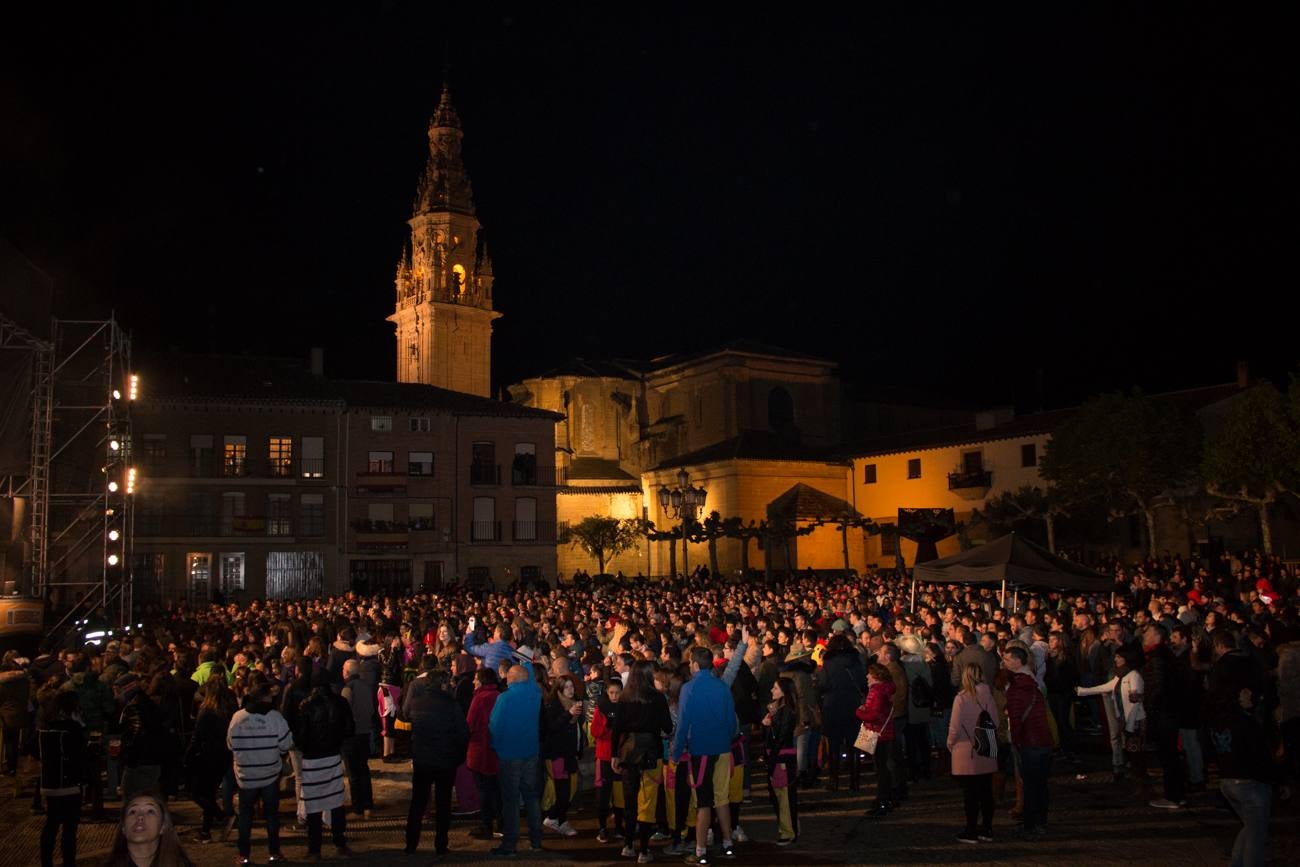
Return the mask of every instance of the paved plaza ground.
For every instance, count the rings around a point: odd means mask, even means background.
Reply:
[[[961,826],[961,797],[947,778],[913,786],[911,800],[883,822],[863,816],[870,796],[870,775],[865,775],[863,794],[812,789],[800,795],[804,805],[800,843],[786,850],[775,846],[776,829],[765,788],[756,785],[753,804],[744,807],[743,826],[755,841],[738,849],[737,864],[997,864],[1038,865],[1144,863],[1150,865],[1223,865],[1239,824],[1213,791],[1193,796],[1188,810],[1174,813],[1151,809],[1130,784],[1111,784],[1102,766],[1057,764],[1053,772],[1049,838],[1033,843],[1014,841],[1009,833],[1013,823],[1002,806],[995,820],[995,843],[964,845],[952,839]],[[325,862],[340,865],[386,864],[395,867],[413,867],[431,862],[433,829],[427,824],[418,855],[403,854],[403,832],[410,767],[372,761],[377,803],[371,820],[349,819],[352,858],[336,857],[326,835]],[[618,847],[595,842],[594,798],[589,791],[580,794],[571,821],[582,834],[567,840],[548,833],[545,854],[534,858],[525,853],[514,859],[491,859],[487,853],[493,844],[468,838],[473,821],[458,819],[452,823],[450,863],[623,864]],[[30,782],[24,779],[25,795],[15,800],[10,778],[0,787],[0,817],[5,829],[0,867],[39,865],[38,837],[44,818],[30,813]],[[182,799],[174,808],[187,851],[201,867],[234,863],[235,842],[195,842],[192,832],[200,816],[192,803]],[[1300,798],[1295,802],[1275,805],[1270,842],[1270,864],[1292,863]],[[113,822],[82,824],[78,865],[101,864],[113,836]],[[295,828],[290,798],[283,806],[282,849],[292,864],[305,854],[305,831]],[[265,833],[254,831],[254,862],[265,863]],[[680,862],[678,858],[659,857],[662,863]]]

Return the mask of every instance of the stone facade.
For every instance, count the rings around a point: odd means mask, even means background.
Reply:
[[[485,397],[490,396],[491,323],[501,315],[493,310],[493,277],[491,261],[480,235],[480,225],[475,212],[470,181],[461,157],[462,128],[446,88],[429,126],[430,159],[418,187],[410,224],[411,238],[398,263],[395,279],[396,295],[395,313],[388,318],[396,327],[396,368],[398,381],[420,383]]]

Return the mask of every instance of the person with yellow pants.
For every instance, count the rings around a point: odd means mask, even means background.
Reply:
[[[665,736],[673,730],[667,699],[654,686],[654,663],[643,660],[633,664],[627,686],[619,700],[619,710],[614,723],[612,769],[622,775],[624,784],[626,829],[622,857],[637,857],[638,863],[650,863],[653,859],[648,846],[655,822]]]
[[[795,684],[789,677],[780,677],[773,686],[767,714],[762,721],[766,731],[766,745],[768,757],[770,799],[777,816],[778,828],[777,846],[790,846],[798,840],[797,756],[794,740],[794,731],[798,721],[798,704]]]

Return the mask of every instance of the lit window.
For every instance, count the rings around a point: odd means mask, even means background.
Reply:
[[[291,475],[293,454],[293,440],[289,437],[272,437],[269,439],[268,454],[270,472],[273,477],[286,478]]]
[[[368,464],[367,468],[369,473],[392,473],[394,460],[392,451],[372,451],[368,453]]]
[[[247,449],[246,436],[232,436],[224,436],[222,474],[227,477],[241,477],[247,474]]]
[[[372,416],[370,420],[372,432],[392,432],[392,416]]]

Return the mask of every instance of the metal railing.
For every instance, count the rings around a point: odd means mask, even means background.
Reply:
[[[499,464],[489,464],[473,462],[469,466],[470,485],[499,485],[501,477],[501,468]]]
[[[501,540],[501,521],[471,521],[470,542],[496,542]]]
[[[991,472],[987,470],[970,471],[961,470],[948,473],[948,486],[950,490],[991,487]]]
[[[512,525],[512,537],[513,541],[530,542],[540,542],[555,543],[557,536],[557,530],[555,522],[515,521]]]

